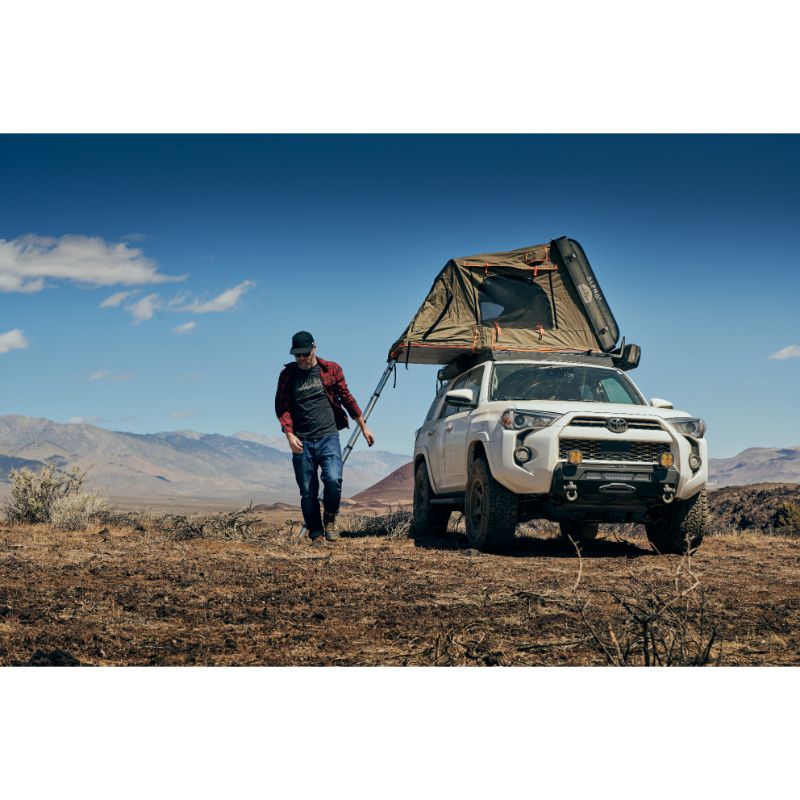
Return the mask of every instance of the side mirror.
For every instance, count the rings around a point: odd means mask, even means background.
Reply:
[[[651,406],[656,408],[673,409],[673,404],[669,401],[661,398],[653,397],[650,402]]]
[[[639,365],[641,354],[641,348],[635,344],[623,345],[619,354],[612,356],[613,361],[615,366],[624,371],[635,369]]]
[[[467,408],[476,406],[474,396],[472,391],[468,389],[456,389],[447,392],[445,397],[447,403],[455,407],[462,407]]]

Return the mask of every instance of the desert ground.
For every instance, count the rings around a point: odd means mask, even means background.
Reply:
[[[587,665],[626,664],[791,665],[800,663],[800,538],[759,519],[739,490],[722,490],[715,500],[715,530],[690,559],[654,553],[640,527],[601,528],[599,540],[580,549],[560,539],[552,523],[520,525],[514,549],[503,555],[487,555],[470,549],[457,515],[451,519],[452,531],[444,538],[410,537],[408,508],[355,506],[343,513],[341,541],[314,545],[299,539],[299,510],[284,506],[213,518],[121,514],[107,524],[76,532],[57,531],[46,525],[0,525],[0,665]],[[765,488],[767,499],[798,498],[800,488]]]

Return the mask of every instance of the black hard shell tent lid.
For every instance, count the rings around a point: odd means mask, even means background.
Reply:
[[[528,357],[535,354],[565,354],[602,355],[611,353],[619,337],[619,330],[583,250],[577,241],[562,237],[549,242],[510,251],[450,259],[437,276],[425,300],[407,328],[390,349],[389,359],[400,363],[449,364],[456,359],[483,355]]]

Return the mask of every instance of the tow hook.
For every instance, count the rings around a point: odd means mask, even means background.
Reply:
[[[571,481],[565,485],[566,495],[567,500],[571,502],[575,501],[578,497],[577,490],[577,485]]]
[[[664,503],[669,504],[673,502],[674,498],[676,492],[674,488],[668,485],[664,485],[663,494],[662,498]]]

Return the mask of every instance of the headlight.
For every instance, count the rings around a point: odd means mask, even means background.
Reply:
[[[668,420],[669,424],[673,426],[681,434],[695,438],[703,438],[706,431],[706,424],[702,419],[694,418],[682,418],[678,419],[672,419]]]
[[[510,409],[504,412],[501,418],[502,426],[508,430],[517,430],[530,429],[537,430],[548,426],[564,415],[550,412],[527,412]]]

